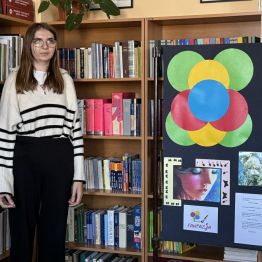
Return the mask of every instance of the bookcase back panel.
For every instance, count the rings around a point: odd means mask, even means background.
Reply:
[[[131,198],[133,197],[127,198],[129,197],[114,196],[114,194],[112,191],[111,195],[106,197],[106,199],[105,200],[105,196],[101,196],[93,195],[95,196],[89,195],[84,195],[84,199],[87,207],[91,209],[107,209],[113,206],[118,205],[122,205],[127,207],[131,207],[141,203],[141,198]]]
[[[59,31],[60,36],[59,41],[60,47],[84,47],[91,46],[91,43],[95,42],[99,43],[110,44],[114,44],[115,41],[139,40],[141,41],[141,31],[134,27],[130,27],[126,28],[117,28],[116,30],[110,29],[97,28],[93,28],[78,30],[74,30],[70,32],[63,31]]]
[[[85,98],[104,98],[108,99],[112,98],[112,93],[115,92],[135,92],[136,96],[136,98],[141,98],[142,94],[141,86],[141,82],[139,81],[109,81],[111,80],[103,81],[98,81],[100,80],[88,83],[77,83],[77,92],[78,98],[84,99]]]
[[[158,39],[169,39],[194,38],[217,37],[243,36],[253,35],[260,36],[261,33],[260,28],[260,22],[254,21],[250,22],[225,23],[210,24],[210,23],[201,24],[179,25],[171,25],[161,26],[152,24],[152,28],[150,28],[148,38],[149,36],[149,40]]]
[[[141,141],[137,140],[118,139],[114,139],[111,137],[108,139],[85,139],[85,150],[86,156],[95,156],[97,155],[105,157],[122,157],[124,153],[137,154],[139,154],[141,158],[143,153],[142,150],[141,145]]]

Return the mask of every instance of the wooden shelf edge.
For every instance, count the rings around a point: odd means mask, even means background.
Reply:
[[[80,83],[83,82],[139,82],[143,80],[140,78],[103,78],[101,79],[74,79],[74,82]]]
[[[5,252],[1,255],[0,256],[0,261],[1,261],[7,258],[8,256],[9,258],[9,251],[6,252]]]
[[[224,248],[222,247],[207,246],[201,245],[203,246],[198,246],[188,251],[187,251],[180,255],[164,253],[160,253],[158,257],[166,258],[183,260],[187,260],[199,262],[223,262],[223,254]],[[152,252],[147,254],[149,256],[153,256]]]
[[[82,250],[97,251],[107,253],[115,253],[125,255],[142,256],[142,252],[141,251],[137,251],[134,249],[127,249],[114,247],[97,245],[90,245],[78,243],[68,242],[70,243],[66,243],[66,247],[72,249]]]
[[[142,140],[142,137],[140,136],[118,136],[120,135],[112,136],[106,136],[90,135],[84,135],[83,138],[86,139],[96,139],[113,140]]]
[[[84,195],[104,196],[109,197],[119,197],[136,198],[142,198],[142,194],[141,193],[125,192],[117,192],[109,190],[86,190],[85,192],[84,190]]]
[[[11,25],[20,25],[25,26],[30,25],[34,22],[30,21],[21,19],[5,15],[1,14],[0,15],[1,26],[6,24]]]

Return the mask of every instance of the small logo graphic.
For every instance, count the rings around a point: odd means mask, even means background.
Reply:
[[[208,216],[209,215],[207,215],[203,217],[201,217],[201,215],[200,211],[192,211],[194,212],[190,212],[192,213],[190,214],[193,219],[194,222],[204,223]]]

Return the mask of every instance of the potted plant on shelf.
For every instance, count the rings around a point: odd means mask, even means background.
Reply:
[[[84,15],[86,15],[89,11],[92,6],[97,5],[107,16],[110,20],[110,16],[117,16],[121,13],[119,9],[112,0],[42,0],[38,9],[38,13],[41,13],[45,11],[49,8],[50,4],[55,6],[56,7],[65,14],[65,23],[66,29],[70,31],[75,28],[79,27],[83,19]]]

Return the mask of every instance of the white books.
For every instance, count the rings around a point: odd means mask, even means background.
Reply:
[[[119,247],[122,248],[127,248],[127,210],[130,208],[125,208],[119,212]]]
[[[224,261],[249,262],[257,262],[258,251],[254,250],[237,248],[225,247],[224,252]]]

